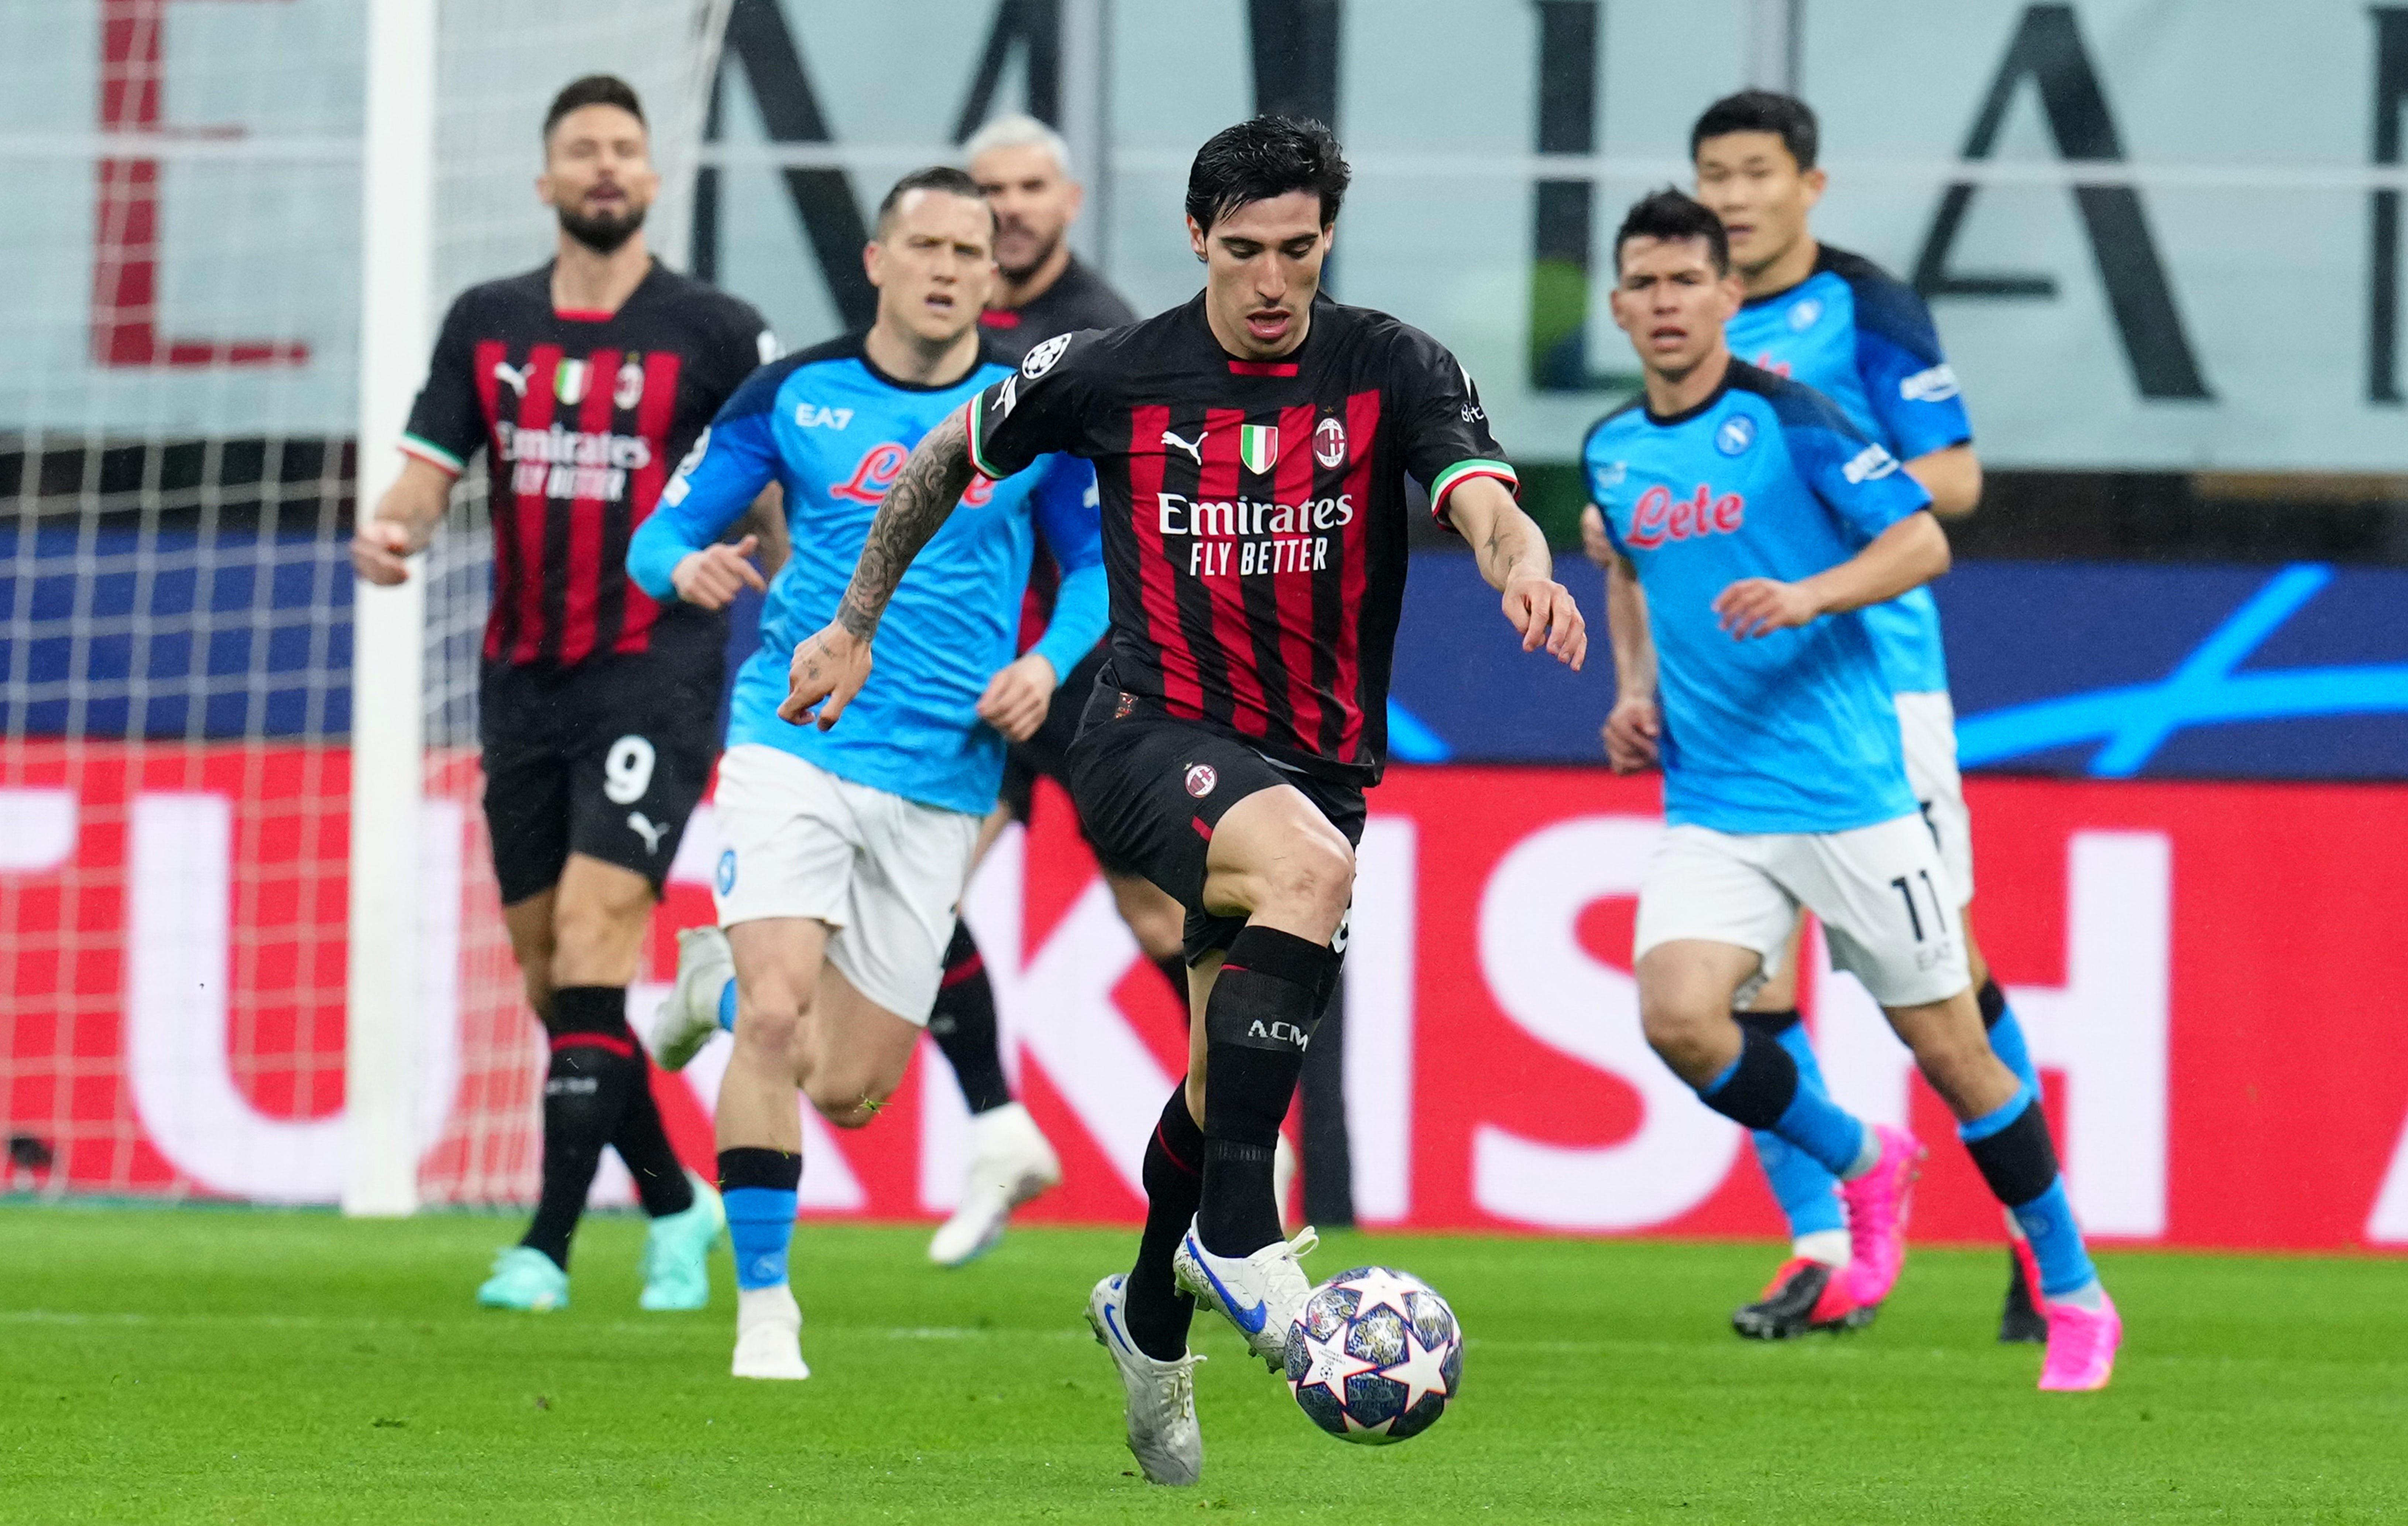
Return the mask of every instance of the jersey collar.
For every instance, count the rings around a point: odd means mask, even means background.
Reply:
[[[1642,391],[1641,406],[1649,423],[1660,427],[1673,427],[1698,417],[1714,407],[1731,389],[1734,373],[1742,364],[1736,355],[1732,354],[1716,387],[1702,400],[1687,408],[1670,415],[1658,415],[1645,404]]]
[[[1779,302],[1796,293],[1815,278],[1830,269],[1830,247],[1817,240],[1815,257],[1807,275],[1799,281],[1778,291],[1743,298],[1742,310]]]
[[[628,312],[653,285],[662,269],[658,256],[652,256],[638,284],[614,312],[587,309],[562,309],[550,307],[551,280],[557,263],[556,258],[547,261],[539,272],[547,307],[556,321],[597,323],[608,322]]]

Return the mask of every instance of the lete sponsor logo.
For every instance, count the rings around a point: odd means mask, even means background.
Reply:
[[[1659,484],[1649,488],[1637,502],[1627,541],[1635,548],[1653,549],[1671,541],[1738,531],[1744,521],[1744,496],[1735,492],[1715,496],[1710,485],[1701,483],[1690,498],[1675,499],[1669,489]]]

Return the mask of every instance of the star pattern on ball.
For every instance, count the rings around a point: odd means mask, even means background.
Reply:
[[[1451,1396],[1443,1368],[1445,1347],[1427,1347],[1421,1344],[1410,1324],[1406,1331],[1407,1360],[1379,1369],[1380,1376],[1403,1385],[1407,1390],[1404,1407],[1408,1411],[1429,1394]]]
[[[1304,1336],[1310,1363],[1308,1372],[1296,1385],[1297,1392],[1314,1386],[1322,1387],[1342,1405],[1347,1400],[1346,1384],[1350,1378],[1377,1371],[1377,1363],[1355,1357],[1344,1349],[1342,1339],[1324,1341],[1304,1331]]]
[[[1408,1301],[1410,1293],[1419,1290],[1416,1283],[1383,1267],[1369,1268],[1359,1276],[1337,1282],[1333,1286],[1356,1291],[1359,1298],[1353,1317],[1358,1321],[1382,1306],[1393,1308],[1409,1327],[1415,1318]]]

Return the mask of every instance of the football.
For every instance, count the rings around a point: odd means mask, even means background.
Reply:
[[[1383,1446],[1417,1435],[1436,1422],[1460,1390],[1463,1336],[1450,1305],[1434,1289],[1410,1274],[1385,1267],[1367,1266],[1345,1271],[1316,1287],[1287,1337],[1283,1373],[1299,1407],[1320,1428],[1349,1442]]]

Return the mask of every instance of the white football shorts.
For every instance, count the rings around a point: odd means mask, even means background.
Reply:
[[[1895,693],[1893,699],[1899,719],[1908,779],[1956,890],[1967,905],[1973,899],[1974,886],[1971,824],[1958,766],[1953,705],[1947,691]]]
[[[1961,904],[1932,838],[1918,815],[1905,815],[1871,826],[1830,834],[1734,834],[1695,825],[1674,825],[1664,833],[1647,868],[1639,897],[1634,961],[1667,941],[1701,938],[1757,951],[1762,970],[1734,999],[1742,1006],[1778,963],[1801,906],[1823,920],[1833,964],[1855,975],[1883,1006],[1913,1006],[1943,1000],[1968,989],[1971,983],[1959,920]]]
[[[977,816],[931,806],[838,777],[797,756],[762,744],[740,744],[725,750],[719,768],[714,818],[724,846],[713,877],[714,899],[721,927],[778,917],[817,920],[829,925],[828,959],[871,1003],[924,1026],[941,982],[942,966],[981,823]]]

